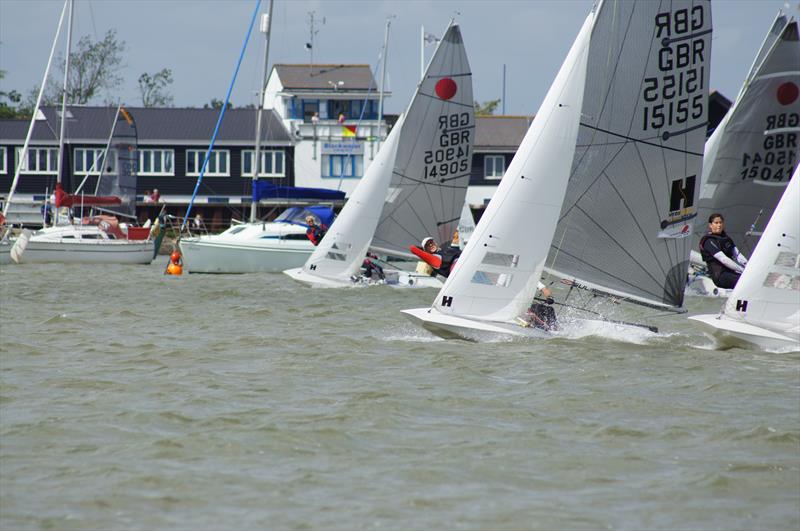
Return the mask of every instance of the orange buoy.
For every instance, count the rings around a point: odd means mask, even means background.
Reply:
[[[174,275],[182,275],[182,265],[172,262],[168,265],[167,270],[167,274]]]
[[[183,268],[182,267],[182,259],[180,251],[176,249],[171,253],[170,258],[170,263],[167,268],[167,274],[174,275],[182,275]]]

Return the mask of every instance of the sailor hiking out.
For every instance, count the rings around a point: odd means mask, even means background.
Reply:
[[[738,249],[732,239],[725,233],[723,216],[717,212],[709,216],[708,233],[701,238],[699,245],[702,258],[706,262],[710,276],[716,286],[721,288],[730,289],[735,286],[747,263],[747,259]]]
[[[423,261],[430,265],[433,269],[434,274],[440,275],[446,278],[452,271],[462,251],[463,250],[447,242],[440,247],[433,237],[427,237],[422,240],[420,248],[413,245],[409,246],[409,250]]]

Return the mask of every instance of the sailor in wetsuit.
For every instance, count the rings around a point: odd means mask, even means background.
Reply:
[[[718,213],[714,213],[709,218],[709,232],[701,238],[699,245],[702,258],[706,262],[709,274],[715,285],[721,288],[730,289],[735,286],[747,262],[746,257],[738,250],[733,241],[724,231],[724,217]]]
[[[327,231],[327,227],[323,224],[317,224],[315,218],[311,215],[306,216],[306,220],[308,227],[306,234],[308,238],[314,246],[318,246]]]
[[[527,311],[525,317],[519,321],[524,326],[531,326],[547,330],[558,330],[555,311],[553,307],[554,301],[551,290],[545,286],[542,282],[538,282],[537,287],[544,299],[545,304],[540,304],[535,299]]]
[[[444,277],[448,277],[460,255],[462,251],[460,248],[452,246],[450,243],[445,243],[440,247],[432,237],[426,237],[422,242],[422,249],[413,245],[408,247],[410,251],[433,268],[434,273]]]

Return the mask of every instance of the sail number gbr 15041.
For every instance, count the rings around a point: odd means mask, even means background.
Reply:
[[[432,150],[424,151],[424,179],[442,179],[467,172],[470,168],[470,140],[473,128],[470,113],[463,112],[439,116],[438,146]]]
[[[666,127],[683,124],[691,120],[698,120],[703,117],[706,103],[704,93],[706,54],[704,37],[705,13],[703,4],[690,8],[655,14],[655,38],[661,46],[658,52],[658,76],[643,79],[642,96],[646,103],[643,106],[643,131],[656,130]]]

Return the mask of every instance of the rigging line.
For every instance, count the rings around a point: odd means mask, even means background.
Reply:
[[[671,38],[664,37],[661,41],[662,47],[666,47],[673,43],[682,41],[692,39],[706,35],[712,33],[712,29],[707,29],[700,32],[679,37]]]
[[[445,103],[451,104],[457,106],[468,108],[474,108],[474,103],[470,104],[453,101],[448,101]],[[436,100],[443,101],[439,97],[434,95],[423,92],[419,92],[419,95],[427,97],[431,99]]]
[[[187,223],[192,207],[208,165],[209,159],[223,120],[237,76],[243,60],[252,31],[254,25],[259,11],[261,0],[256,0],[255,6],[248,30],[246,34],[240,54],[222,107],[208,148],[206,152],[199,176],[178,235],[178,242],[180,239],[183,231]]]
[[[632,142],[648,145],[662,149],[668,150],[695,156],[702,157],[704,154],[663,145],[641,139],[639,139],[593,126],[587,123],[581,122],[582,126],[612,135],[618,137],[623,138]],[[696,129],[706,124],[701,124],[700,126],[696,126],[691,129]],[[682,134],[689,131],[684,131],[678,134]]]

